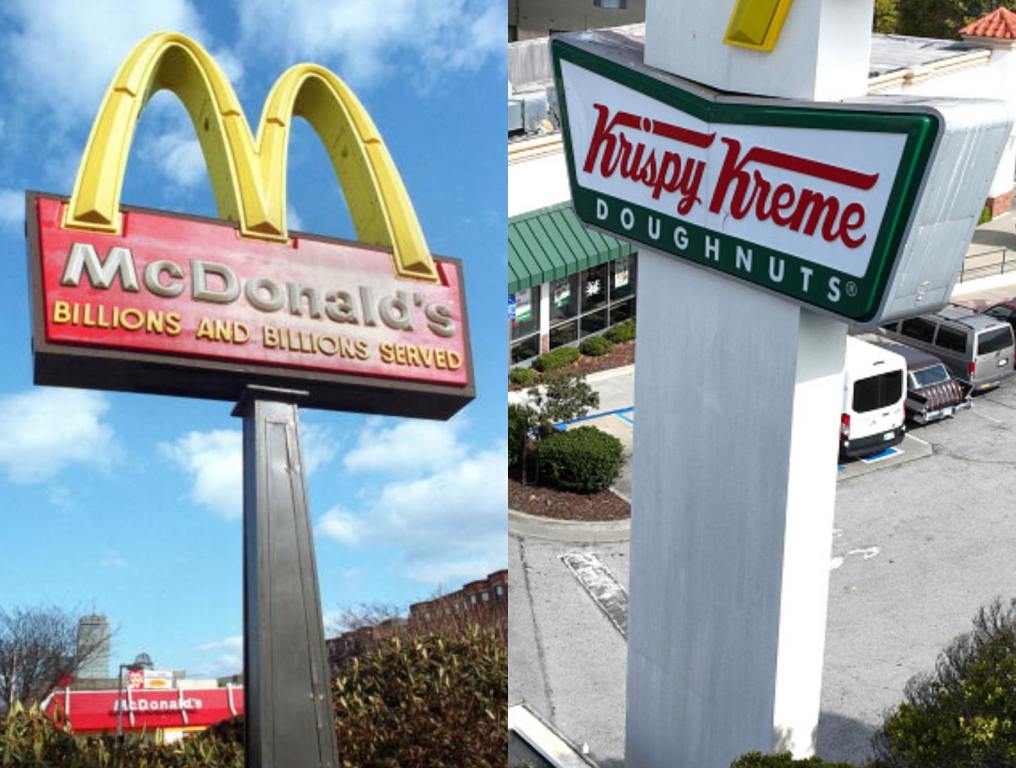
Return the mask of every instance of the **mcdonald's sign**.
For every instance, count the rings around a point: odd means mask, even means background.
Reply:
[[[139,43],[118,70],[96,116],[70,198],[33,192],[26,198],[33,313],[33,346],[36,383],[236,400],[249,383],[309,391],[306,406],[446,419],[472,399],[474,390],[461,262],[431,254],[400,175],[374,123],[352,91],[331,71],[313,64],[294,65],[279,77],[268,95],[256,135],[252,133],[232,87],[214,60],[198,43],[180,34],[158,33]],[[121,188],[136,124],[149,98],[160,89],[175,92],[189,113],[205,157],[220,219],[209,219],[120,205]],[[286,162],[292,118],[306,119],[326,146],[359,239],[353,242],[288,231],[286,223]]]

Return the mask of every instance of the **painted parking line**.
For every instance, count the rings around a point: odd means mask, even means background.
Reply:
[[[594,553],[577,552],[563,554],[559,556],[563,563],[572,573],[586,592],[623,637],[627,638],[628,594],[608,567]]]
[[[880,452],[860,459],[861,462],[865,464],[873,464],[893,457],[905,453],[901,449],[894,447],[890,447]]]
[[[554,424],[554,428],[561,430],[566,429],[570,425],[614,415],[618,416],[631,424],[635,422],[627,415],[634,413],[634,406],[629,407],[609,410],[588,414],[573,420]]]

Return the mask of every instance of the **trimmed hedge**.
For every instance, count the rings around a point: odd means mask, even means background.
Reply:
[[[887,716],[873,740],[876,758],[872,765],[878,768],[979,768],[1016,765],[1016,599],[1006,604],[996,600],[978,612],[973,621],[973,630],[957,638],[939,655],[933,673],[912,677],[905,689],[903,702]]]
[[[634,319],[629,319],[609,329],[604,335],[614,343],[624,343],[635,339],[636,331],[636,324]]]
[[[843,762],[832,763],[827,762],[816,756],[811,758],[795,760],[789,752],[774,754],[765,754],[758,752],[752,752],[741,756],[731,764],[731,768],[854,768],[851,764]]]
[[[522,367],[516,367],[509,370],[509,382],[512,384],[525,387],[533,384],[537,377],[537,373],[532,368]]]
[[[576,347],[564,346],[555,349],[538,356],[533,363],[533,367],[538,371],[543,372],[552,371],[561,368],[578,360],[580,353]]]
[[[579,347],[580,354],[591,356],[601,356],[610,352],[614,345],[610,339],[604,336],[593,336],[583,340]]]
[[[540,441],[539,462],[541,481],[560,489],[585,493],[594,493],[607,489],[619,475],[623,460],[623,447],[618,439],[594,427],[584,426],[549,435]]]

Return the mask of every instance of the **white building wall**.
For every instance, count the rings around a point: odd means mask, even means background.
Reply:
[[[1007,43],[1000,46],[983,45],[993,49],[988,64],[930,76],[912,83],[898,82],[890,87],[878,89],[875,93],[967,98],[988,98],[1005,100],[1016,113],[1016,51]],[[1016,129],[1007,142],[1005,153],[991,185],[989,196],[994,197],[1012,192],[1016,170]],[[982,41],[972,40],[971,44],[981,46]]]
[[[570,192],[566,164],[563,149],[559,145],[557,150],[541,156],[516,162],[509,162],[508,171],[508,217],[515,216],[570,200]]]

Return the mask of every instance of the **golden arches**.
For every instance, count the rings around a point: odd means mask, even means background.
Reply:
[[[351,90],[333,72],[314,64],[298,64],[285,71],[273,86],[266,101],[255,141],[233,88],[211,56],[195,41],[176,33],[155,33],[138,44],[121,66],[105,96],[92,128],[63,223],[65,228],[119,233],[122,226],[119,206],[124,174],[137,121],[152,94],[164,89],[174,92],[188,111],[202,147],[220,217],[239,222],[242,236],[286,241],[286,170],[290,124],[294,115],[306,118],[323,142],[342,187],[359,240],[392,248],[397,275],[435,282],[440,280],[417,218],[399,174],[371,118]]]

